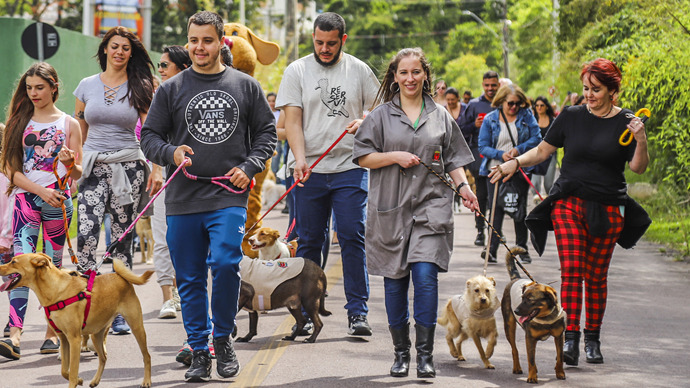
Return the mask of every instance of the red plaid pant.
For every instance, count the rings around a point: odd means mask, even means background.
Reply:
[[[590,235],[585,206],[585,201],[573,196],[556,201],[551,214],[561,266],[561,303],[567,314],[567,330],[579,331],[582,306],[582,292],[584,279],[586,318],[585,329],[590,330],[600,330],[606,306],[607,294],[607,275],[614,248],[623,227],[623,219],[618,206],[605,206],[607,215],[610,223],[610,227],[604,236],[597,237]]]

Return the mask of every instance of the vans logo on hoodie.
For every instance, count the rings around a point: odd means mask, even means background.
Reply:
[[[231,137],[237,126],[239,118],[239,112],[237,102],[229,93],[219,90],[208,90],[198,94],[191,99],[186,108],[185,117],[188,131],[194,138],[203,143],[208,144],[213,144],[220,143]]]

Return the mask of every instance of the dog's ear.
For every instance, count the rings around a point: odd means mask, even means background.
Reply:
[[[486,279],[488,279],[492,282],[493,286],[496,286],[496,282],[494,278],[493,277],[489,277]]]
[[[558,305],[558,299],[556,291],[551,287],[546,285],[545,289],[545,293],[548,297],[554,307]]]
[[[48,267],[51,262],[51,258],[46,255],[42,253],[35,253],[30,260],[30,261],[33,266],[37,268],[42,267]]]
[[[469,280],[467,280],[466,284],[466,288],[469,290],[471,286],[471,281]]]
[[[277,240],[280,238],[280,232],[277,230],[270,230],[270,235]]]

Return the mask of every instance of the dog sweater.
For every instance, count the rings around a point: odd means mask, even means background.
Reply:
[[[271,296],[276,287],[282,283],[299,275],[304,267],[304,258],[290,258],[275,260],[264,260],[254,259],[244,256],[240,263],[240,271],[241,279],[250,284],[254,287],[255,293],[252,304],[255,310],[271,310]]]

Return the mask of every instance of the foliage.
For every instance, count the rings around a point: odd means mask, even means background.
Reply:
[[[653,221],[645,235],[648,240],[661,243],[665,243],[678,252],[681,256],[690,257],[690,202],[687,196],[687,191],[678,189],[675,185],[671,184],[662,183],[659,187],[656,194],[648,199],[640,201],[649,214]]]

